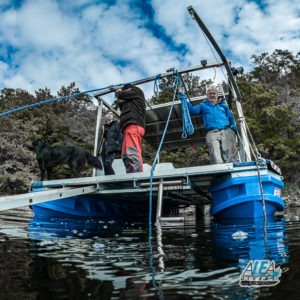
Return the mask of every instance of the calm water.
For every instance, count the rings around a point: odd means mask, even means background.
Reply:
[[[80,221],[61,219],[45,220],[34,218],[30,210],[15,210],[0,214],[0,299],[135,299],[282,299],[286,296],[290,299],[299,299],[300,266],[300,208],[286,210],[285,215],[269,220],[265,232],[262,219],[253,223],[236,225],[212,223],[207,217],[196,224],[192,218],[184,224],[172,224],[168,226],[156,227],[149,234],[148,223],[134,222],[121,223],[97,220]],[[264,259],[275,260],[282,272],[279,285],[271,287],[243,287],[238,283],[241,274],[249,260]]]

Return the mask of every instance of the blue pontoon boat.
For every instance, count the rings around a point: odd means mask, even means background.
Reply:
[[[209,68],[225,67],[228,75],[229,85],[233,95],[239,122],[240,153],[240,162],[233,163],[175,168],[172,162],[162,163],[145,164],[143,173],[126,174],[121,160],[115,160],[113,167],[117,174],[106,176],[94,172],[92,177],[36,182],[31,185],[31,192],[21,198],[31,206],[36,215],[53,216],[91,217],[112,218],[146,218],[150,211],[157,220],[166,215],[175,214],[179,207],[193,205],[199,207],[210,203],[212,216],[218,219],[231,219],[254,218],[271,215],[284,209],[284,202],[281,196],[281,190],[284,184],[280,169],[271,161],[263,159],[250,145],[248,131],[240,102],[241,96],[230,65],[217,44],[201,20],[192,7],[188,7],[189,12],[204,32],[220,56],[222,61],[210,64],[206,62],[196,66],[176,71],[179,75]],[[162,149],[166,151],[171,151],[205,144],[205,133],[200,116],[191,118],[194,128],[194,134],[182,139],[182,103],[178,100],[173,98],[173,102],[154,105],[149,105],[146,112],[146,133],[144,139],[155,149]],[[94,95],[99,104],[96,125],[94,155],[96,151],[103,106],[111,107],[102,97],[113,92],[123,85],[106,88]],[[156,80],[158,75],[133,82],[137,85]],[[189,100],[194,104],[201,102],[205,97],[198,96]],[[159,75],[160,78],[174,76],[174,70]]]

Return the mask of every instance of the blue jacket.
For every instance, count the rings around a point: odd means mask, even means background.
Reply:
[[[214,105],[207,99],[205,101],[194,106],[189,102],[187,102],[188,108],[191,116],[202,115],[203,119],[204,126],[207,132],[211,130],[221,129],[228,128],[232,128],[237,133],[237,128],[234,116],[231,112],[227,104],[218,103]],[[180,92],[178,96],[181,101],[186,100],[186,96],[184,93]]]

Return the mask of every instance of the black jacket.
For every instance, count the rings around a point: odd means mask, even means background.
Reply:
[[[121,109],[120,122],[120,126],[123,131],[126,126],[130,124],[136,124],[141,127],[145,128],[145,118],[146,104],[145,97],[143,91],[139,88],[135,86],[131,86],[130,88],[116,92],[116,96],[118,97],[118,102]]]
[[[123,135],[121,130],[120,129],[119,122],[115,120],[111,122],[103,125],[104,129],[103,139],[105,140],[102,151],[102,154],[107,153],[107,154],[112,153],[121,153],[122,147]]]

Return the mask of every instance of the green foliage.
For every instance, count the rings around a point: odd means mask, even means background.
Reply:
[[[168,87],[160,91],[159,92],[157,95],[152,97],[150,101],[150,103],[155,105],[158,104],[172,102],[174,95],[174,91],[173,87]]]
[[[50,144],[71,145],[76,145],[81,146],[91,151],[93,150],[94,137],[96,118],[96,111],[91,109],[91,101],[89,96],[81,95],[73,98],[61,100],[53,103],[49,103],[20,111],[0,118],[0,161],[1,165],[0,176],[1,182],[0,189],[0,193],[14,193],[27,192],[31,180],[38,180],[39,176],[39,170],[32,145],[32,141],[41,137],[46,138]],[[48,88],[36,90],[34,96],[25,91],[20,89],[4,89],[0,91],[0,107],[1,111],[7,111],[34,103],[38,103],[52,98],[65,96],[80,92],[75,83],[71,83],[68,87],[62,87],[56,96],[52,95]],[[63,167],[55,169],[55,174],[56,178],[63,178],[71,175],[68,169]],[[88,173],[90,176],[91,172],[89,167]]]
[[[186,167],[204,165],[209,164],[209,158],[206,147],[204,146],[194,146],[178,151],[173,151],[169,153],[163,150],[160,154],[160,162],[168,162],[172,161],[173,165],[176,167]]]
[[[253,62],[256,66],[252,72],[253,76],[269,86],[284,85],[288,84],[291,88],[295,87],[299,89],[299,80],[300,68],[299,64],[300,60],[300,51],[295,57],[291,52],[287,50],[282,50],[276,49],[272,54],[264,53],[260,55],[252,55]]]
[[[28,92],[21,89],[11,89],[5,88],[0,91],[0,107],[1,111],[5,111],[5,110],[17,108],[22,106],[30,104],[34,102],[34,97],[28,93]]]
[[[189,97],[193,97],[206,94],[206,86],[212,84],[212,80],[204,80],[200,81],[200,76],[194,76],[189,73],[181,75],[182,87],[186,93]],[[159,85],[160,88],[157,94],[150,99],[150,103],[154,104],[158,104],[172,102],[174,96],[175,80],[174,76],[170,76],[170,77],[162,79]]]
[[[252,55],[255,66],[252,72],[241,77],[238,81],[240,89],[243,95],[243,109],[250,131],[253,136],[259,150],[263,156],[276,162],[281,168],[286,179],[290,181],[295,181],[300,172],[300,162],[299,158],[300,154],[299,117],[299,97],[300,93],[299,74],[299,53],[295,56],[287,50],[276,50],[271,55],[264,53],[259,56]]]

